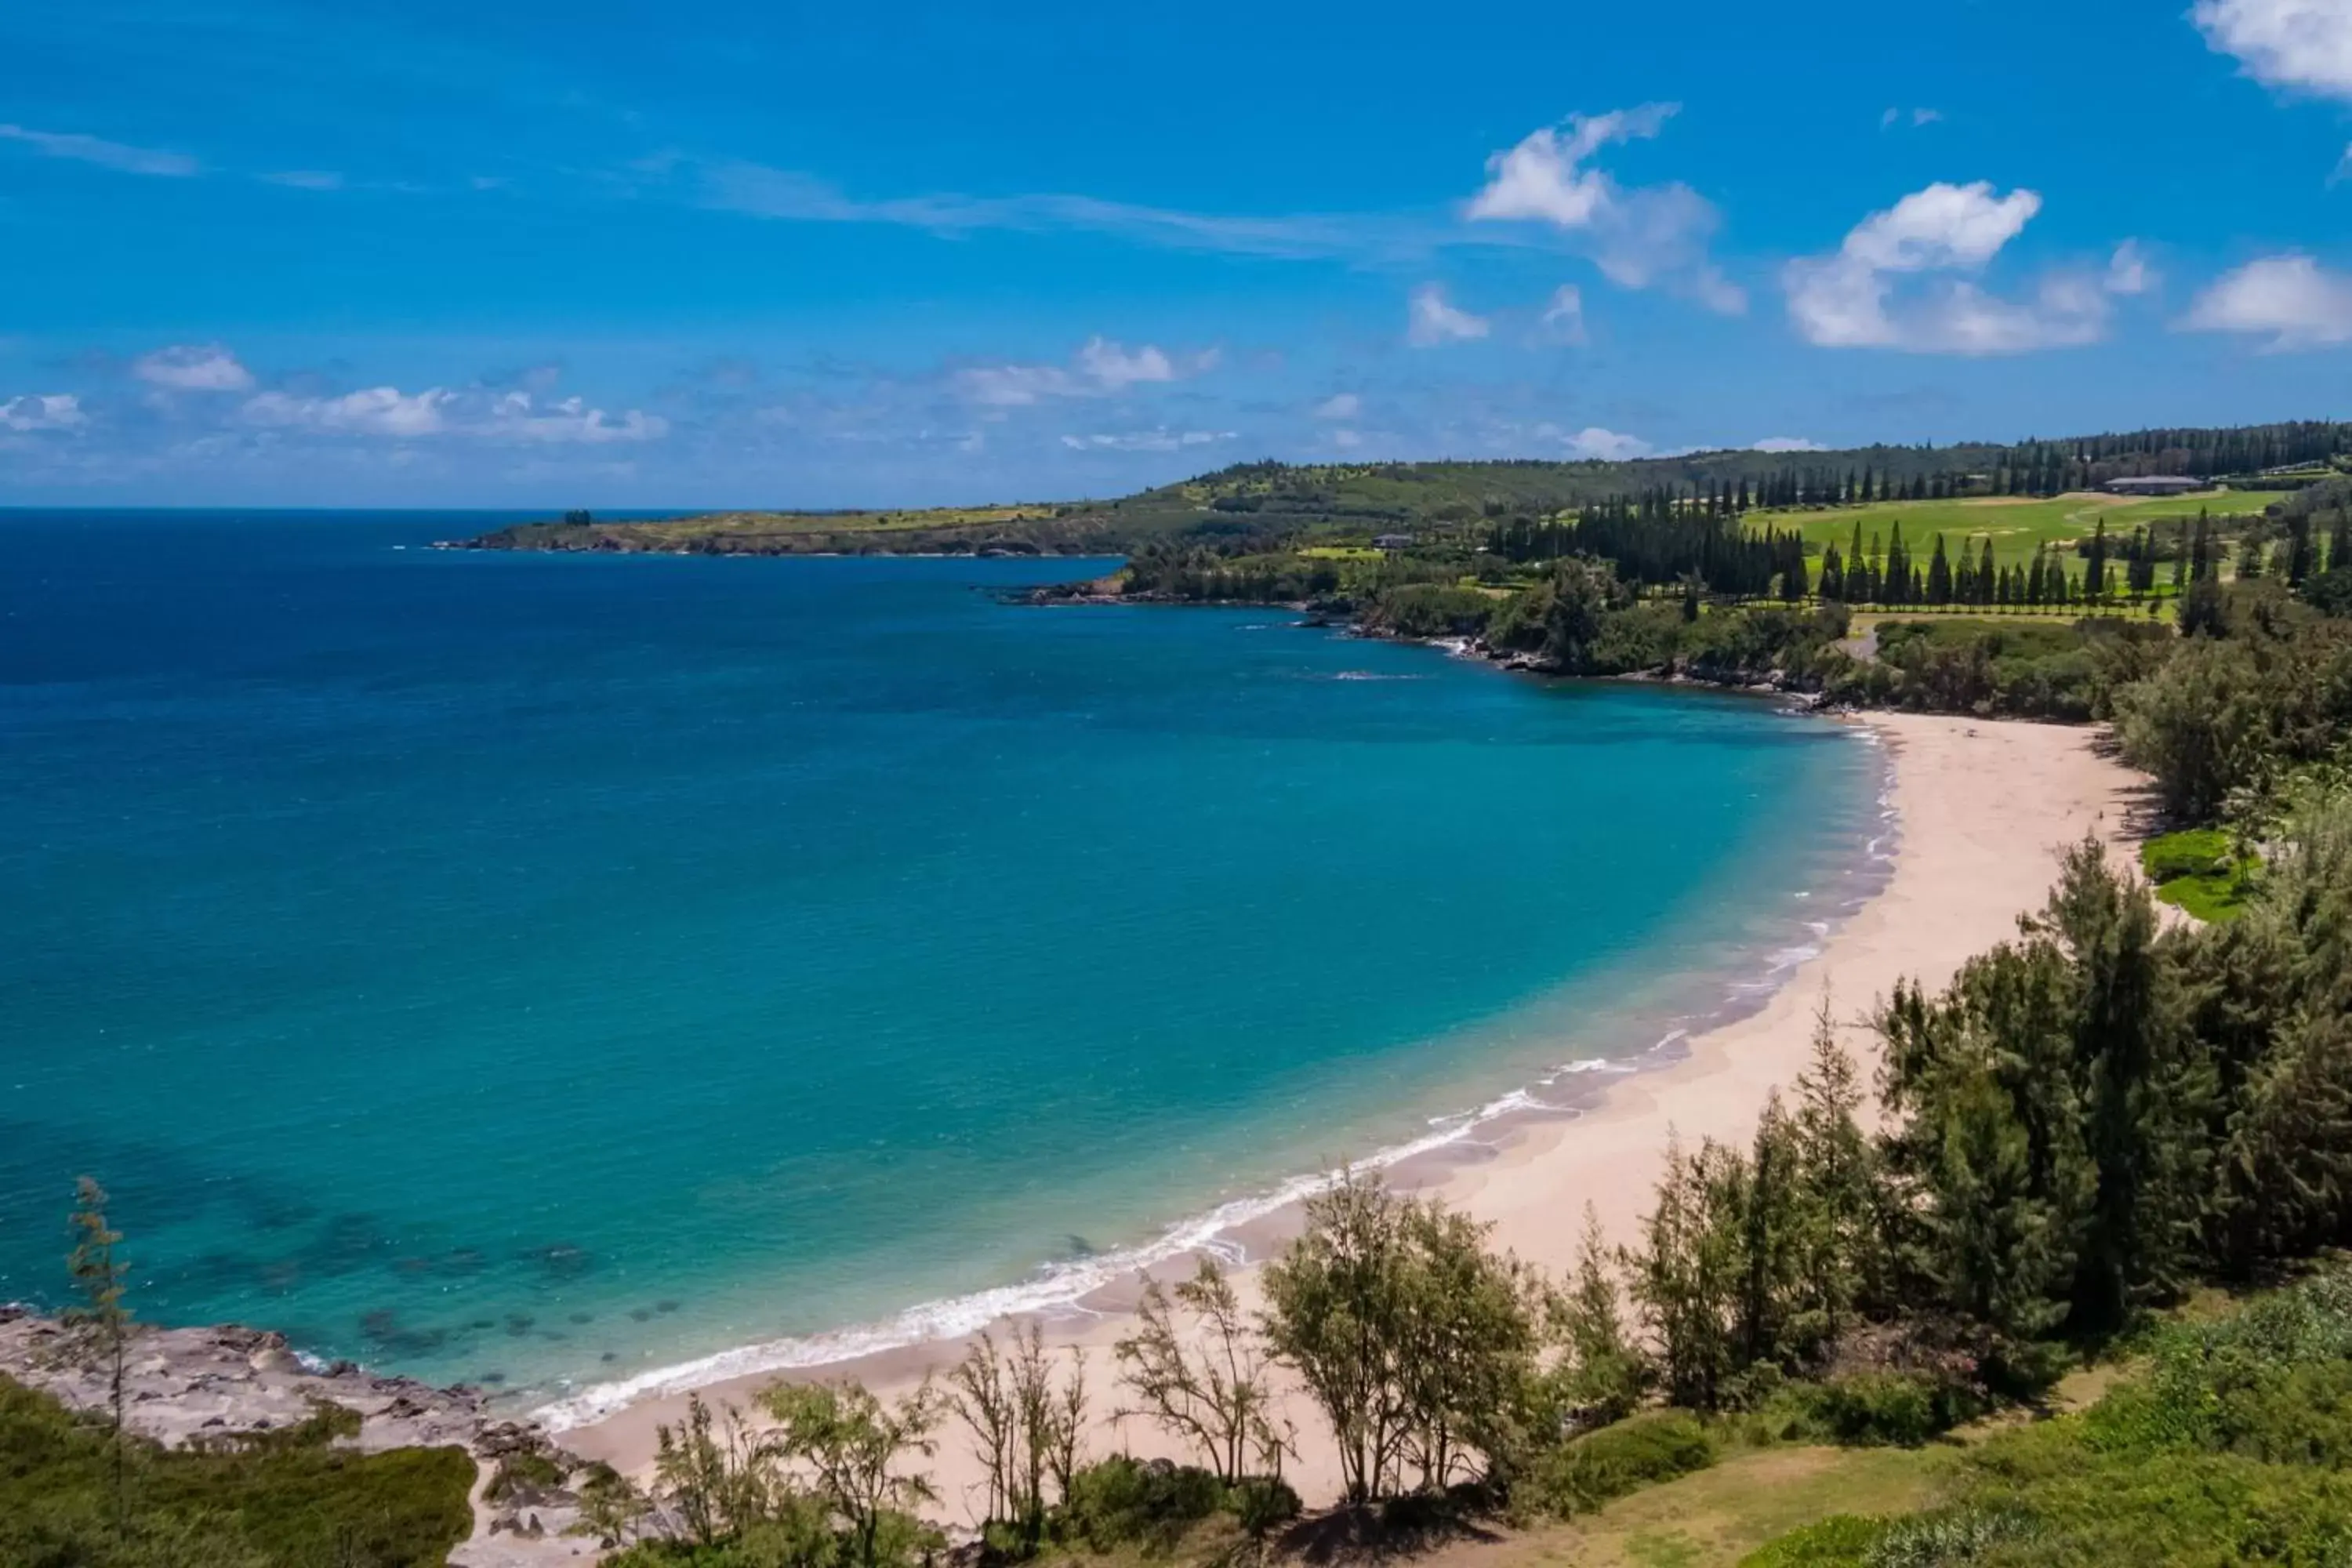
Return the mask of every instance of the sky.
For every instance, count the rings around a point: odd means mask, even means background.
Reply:
[[[2158,426],[2352,416],[2352,0],[2123,0],[1495,5],[1440,14],[1370,4],[703,4],[23,0],[0,9],[0,506],[882,507],[1108,496],[1244,460],[1626,457],[1700,448],[2026,438]]]

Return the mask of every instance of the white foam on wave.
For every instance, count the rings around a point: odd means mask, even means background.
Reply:
[[[726,1380],[827,1365],[906,1346],[961,1337],[1006,1317],[1026,1314],[1088,1315],[1082,1298],[1130,1274],[1191,1253],[1205,1253],[1235,1267],[1249,1262],[1245,1247],[1228,1232],[1330,1188],[1340,1173],[1325,1172],[1298,1176],[1172,1225],[1151,1241],[1081,1259],[1047,1265],[1025,1282],[918,1304],[884,1320],[811,1335],[782,1338],[743,1346],[582,1389],[533,1412],[553,1432],[592,1423],[642,1399],[680,1394]],[[1351,1171],[1377,1171],[1470,1139],[1481,1127],[1513,1113],[1573,1114],[1575,1109],[1541,1100],[1527,1089],[1516,1089],[1475,1110],[1429,1118],[1429,1133],[1356,1161]],[[1728,986],[1735,1000],[1779,989],[1794,969],[1820,953],[1831,930],[1830,921],[1806,921],[1817,941],[1780,949],[1769,955],[1762,977]],[[1576,1073],[1639,1071],[1635,1062],[1592,1057],[1565,1063],[1538,1081],[1542,1086]],[[1892,827],[1868,843],[1865,854],[1874,860],[1892,859]],[[1652,1054],[1688,1038],[1687,1027],[1671,1027],[1647,1048]],[[1891,767],[1878,797],[1883,819],[1895,819]],[[1864,727],[1850,731],[1874,747],[1879,738]],[[1343,672],[1337,679],[1385,679],[1369,672]]]
[[[918,1304],[885,1320],[811,1335],[782,1338],[735,1348],[587,1388],[556,1400],[531,1413],[551,1431],[560,1432],[598,1420],[643,1399],[681,1394],[727,1380],[826,1365],[903,1347],[967,1335],[1005,1317],[1042,1313],[1084,1313],[1081,1298],[1138,1271],[1187,1254],[1205,1251],[1234,1266],[1248,1262],[1244,1247],[1225,1233],[1330,1188],[1341,1173],[1324,1172],[1292,1179],[1173,1225],[1151,1241],[1079,1260],[1046,1265],[1026,1282]],[[1502,1116],[1526,1112],[1559,1113],[1570,1108],[1548,1104],[1523,1089],[1509,1091],[1472,1112],[1431,1120],[1435,1131],[1369,1155],[1348,1167],[1354,1172],[1379,1171],[1467,1139],[1473,1131]]]

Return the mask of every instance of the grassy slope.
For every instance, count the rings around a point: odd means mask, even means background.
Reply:
[[[460,1448],[407,1448],[365,1456],[290,1429],[274,1443],[249,1452],[165,1450],[136,1437],[126,1440],[127,1546],[116,1556],[112,1448],[103,1428],[68,1414],[53,1398],[0,1378],[0,1563],[243,1568],[309,1568],[345,1563],[356,1568],[431,1568],[470,1532],[474,1519],[467,1498],[475,1475],[475,1462]]]
[[[1948,548],[1955,551],[1966,541],[1974,552],[1989,537],[1998,563],[2010,564],[2030,558],[2038,544],[2068,542],[2090,536],[2103,518],[2111,536],[2128,536],[2135,526],[2194,518],[2201,507],[2217,518],[2257,513],[2280,496],[2271,491],[2221,491],[2166,500],[2130,500],[2097,494],[2075,493],[2047,500],[1990,498],[1883,503],[1849,508],[1751,512],[1751,526],[1798,527],[1813,554],[1831,542],[1847,550],[1858,521],[1866,545],[1874,531],[1885,542],[1899,521],[1906,543],[1924,566],[1937,532],[1944,533]]]

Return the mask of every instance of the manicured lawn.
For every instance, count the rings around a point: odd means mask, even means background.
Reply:
[[[1937,533],[1941,532],[1952,552],[1967,542],[1974,554],[1989,538],[1998,564],[2012,564],[2030,558],[2038,544],[2068,542],[2090,536],[2103,519],[2111,536],[2128,537],[2134,527],[2194,518],[2201,508],[2216,518],[2260,512],[2279,492],[2219,491],[2168,500],[2137,500],[2079,492],[2049,499],[1994,498],[1878,503],[1864,507],[1750,512],[1748,520],[1753,527],[1799,528],[1813,555],[1832,542],[1847,551],[1858,521],[1866,547],[1874,532],[1886,544],[1899,521],[1906,544],[1924,566]]]

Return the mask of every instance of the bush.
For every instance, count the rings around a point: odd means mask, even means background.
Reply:
[[[1302,1510],[1302,1500],[1287,1482],[1277,1477],[1248,1477],[1227,1489],[1223,1506],[1234,1516],[1243,1530],[1253,1538],[1261,1537],[1297,1518]]]
[[[1121,1455],[1083,1468],[1072,1477],[1068,1498],[1056,1519],[1057,1531],[1065,1540],[1103,1551],[1129,1544],[1166,1546],[1226,1505],[1227,1489],[1214,1474],[1197,1467],[1174,1465],[1163,1460],[1141,1461]]]
[[[339,1562],[366,1568],[423,1568],[439,1564],[473,1527],[467,1494],[475,1475],[474,1462],[461,1448],[408,1448],[371,1455],[327,1446],[352,1425],[350,1413],[323,1409],[271,1442],[171,1451],[133,1436],[125,1439],[127,1516],[121,1540],[114,1526],[112,1446],[107,1432],[81,1422],[47,1395],[0,1378],[0,1563],[126,1568],[305,1568]]]
[[[1738,1568],[1865,1568],[1869,1552],[1885,1534],[1888,1521],[1873,1517],[1843,1514],[1832,1516],[1774,1540],[1742,1559]]]
[[[1916,1447],[1982,1412],[1984,1402],[1972,1389],[1920,1373],[1869,1373],[1837,1378],[1823,1383],[1794,1385],[1784,1396],[1796,1402],[1812,1433],[1840,1445]]]
[[[1538,1511],[1565,1517],[1594,1510],[1611,1500],[1642,1487],[1707,1468],[1715,1459],[1715,1447],[1705,1426],[1688,1411],[1668,1410],[1645,1413],[1575,1438],[1537,1457],[1515,1491],[1514,1500]]]

